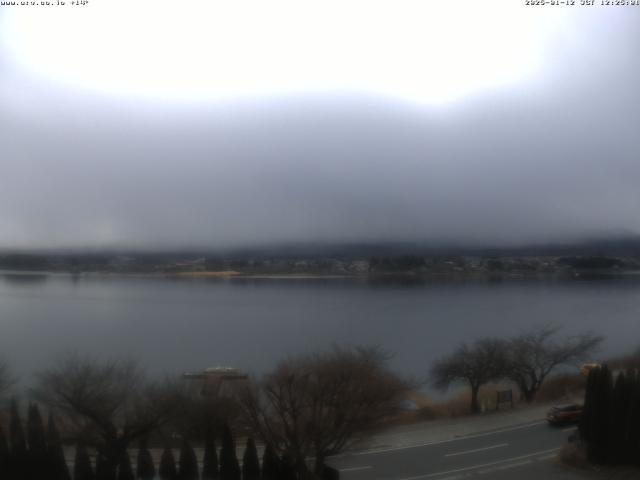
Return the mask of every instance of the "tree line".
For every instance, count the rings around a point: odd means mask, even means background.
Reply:
[[[138,444],[135,471],[128,450],[123,452],[113,471],[103,451],[99,447],[92,462],[87,445],[76,442],[73,468],[69,469],[65,457],[62,442],[53,415],[49,415],[46,430],[37,405],[33,403],[29,405],[25,430],[19,414],[17,403],[13,401],[11,406],[8,439],[0,425],[0,478],[7,480],[98,480],[113,478],[120,480],[152,480],[156,478],[168,480],[293,480],[297,478],[291,459],[286,456],[280,458],[272,447],[266,446],[260,462],[255,441],[250,436],[247,440],[241,464],[237,458],[235,440],[228,426],[224,426],[221,437],[221,447],[218,453],[214,432],[209,431],[204,442],[204,453],[200,463],[190,442],[183,438],[177,462],[171,447],[165,446],[157,466],[144,438]],[[328,468],[323,478],[336,478]]]
[[[640,369],[631,368],[614,375],[607,365],[590,370],[587,382],[583,412],[579,426],[579,432],[581,444],[590,462],[598,464],[621,465],[640,465]]]
[[[29,397],[55,412],[64,438],[76,445],[75,478],[102,480],[128,480],[134,474],[129,452],[138,445],[139,451],[136,473],[156,469],[160,478],[170,480],[191,480],[199,477],[239,480],[243,478],[315,479],[331,477],[334,472],[324,464],[327,457],[341,452],[363,438],[371,430],[399,412],[411,385],[387,368],[388,355],[376,348],[335,348],[329,351],[287,358],[261,379],[251,379],[230,398],[203,395],[176,379],[149,379],[136,362],[124,360],[106,361],[74,354],[60,358],[38,374]],[[8,448],[1,447],[11,469],[18,468],[21,474],[9,480],[35,480],[28,471],[35,458],[23,455],[44,442],[19,441],[20,418],[15,402],[10,415]],[[236,459],[231,430],[228,425],[233,425],[235,430],[248,432],[265,446],[262,461],[258,461],[257,449],[253,440],[248,441],[242,463]],[[177,464],[171,449],[166,448],[157,466],[151,463],[146,444],[167,445],[175,435],[183,439]],[[205,444],[200,473],[191,444]],[[217,457],[213,434],[221,438],[222,447]],[[40,451],[49,450],[60,443],[51,441]],[[88,459],[88,452],[95,453],[93,462]],[[31,424],[29,413],[26,424]]]
[[[97,480],[127,480],[132,469],[129,453],[137,445],[140,451],[137,471],[150,464],[145,445],[150,442],[164,447],[176,433],[183,441],[177,465],[171,450],[166,448],[157,469],[162,478],[190,480],[198,464],[190,444],[205,444],[202,475],[209,475],[207,466],[219,460],[219,478],[239,478],[245,465],[262,465],[246,473],[250,479],[257,470],[266,479],[272,465],[278,465],[280,478],[313,479],[327,475],[326,458],[349,449],[389,419],[400,413],[413,383],[391,371],[388,366],[390,356],[378,348],[337,347],[327,351],[286,358],[260,379],[251,379],[231,397],[210,396],[185,388],[185,382],[174,379],[149,379],[136,362],[125,360],[106,361],[74,354],[62,357],[37,374],[31,398],[55,412],[64,437],[78,446],[76,467]],[[463,344],[453,353],[437,361],[432,370],[432,381],[442,389],[454,382],[465,381],[471,388],[471,412],[479,411],[478,392],[485,383],[506,378],[516,383],[525,401],[532,401],[549,374],[560,365],[575,363],[588,357],[603,339],[590,333],[559,339],[556,328],[542,327],[510,339],[487,338]],[[19,418],[17,407],[11,408],[8,448],[0,446],[6,458],[28,458],[22,455],[33,448],[41,452],[53,448],[57,441],[26,441],[19,441]],[[230,457],[232,436],[229,427],[249,432],[265,447],[265,457],[258,463],[254,442],[246,447],[246,461],[239,463]],[[8,369],[0,363],[0,394],[11,385]],[[219,458],[214,455],[214,434],[223,440]],[[38,424],[36,413],[28,413],[26,425]],[[87,461],[86,452],[95,452],[95,462]],[[50,422],[51,438],[55,438],[55,422]]]
[[[54,480],[68,480],[69,476],[62,446],[56,424],[52,415],[49,416],[46,431],[38,407],[34,404],[29,405],[26,427],[26,432],[19,415],[16,401],[11,404],[8,440],[0,424],[0,478],[10,480],[33,480],[47,478]]]
[[[563,365],[575,365],[589,358],[602,342],[602,337],[589,332],[573,337],[558,338],[559,328],[551,326],[543,326],[509,339],[490,337],[479,339],[471,343],[463,343],[451,354],[437,360],[431,370],[432,385],[445,391],[451,384],[461,382],[469,386],[471,393],[470,411],[477,414],[480,410],[479,391],[482,386],[494,381],[507,380],[513,382],[517,387],[523,400],[529,403],[535,400],[537,394],[545,381],[554,370]]]

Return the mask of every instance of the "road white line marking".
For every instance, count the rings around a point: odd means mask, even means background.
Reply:
[[[467,471],[474,470],[515,461],[540,455],[548,454],[548,453],[560,450],[560,448],[550,449],[536,452],[529,454],[492,462],[446,471],[403,478],[397,480],[417,480],[430,478]]]
[[[340,472],[347,472],[365,470],[370,469],[373,467],[371,466],[361,466],[359,467],[352,467],[339,469]]]
[[[542,461],[548,460],[552,459],[555,459],[557,456],[556,452],[552,454],[539,457],[535,460]]]
[[[501,444],[493,445],[491,446],[474,449],[461,452],[452,453],[443,455],[446,457],[450,457],[468,454],[497,448],[505,447],[509,445],[508,443],[503,443]]]
[[[499,466],[487,469],[479,470],[477,474],[484,475],[482,474],[492,473],[518,467],[521,466],[531,464],[533,460],[526,460],[518,462],[507,464],[508,465]]]
[[[546,424],[546,421],[540,421],[534,423],[507,428],[484,433],[474,434],[446,440],[423,443],[424,444],[418,444],[380,449],[375,449],[338,455],[331,457],[332,458],[338,458],[348,456],[356,456],[371,455],[423,447],[434,445],[449,443],[487,436],[537,426],[542,424]]]

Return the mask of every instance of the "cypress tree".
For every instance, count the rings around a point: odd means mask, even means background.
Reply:
[[[630,459],[630,463],[640,466],[640,371],[635,371],[632,376],[633,380],[630,382],[631,398],[631,402],[632,408],[630,409],[628,421],[628,441],[626,451],[626,458]]]
[[[242,470],[242,480],[260,480],[260,465],[256,446],[254,441],[250,436],[247,441],[243,457]]]
[[[588,446],[588,455],[590,460],[595,463],[603,464],[607,463],[609,450],[608,450],[611,415],[611,403],[613,386],[611,373],[605,364],[599,370],[593,404],[593,427],[592,436]]]
[[[579,424],[579,431],[582,441],[588,444],[593,439],[594,421],[594,410],[599,371],[600,368],[590,369],[586,384],[585,397],[583,405],[583,410]]]
[[[46,444],[47,442],[47,461],[50,471],[49,477],[52,480],[70,480],[70,473],[65,458],[63,446],[52,413],[50,413],[48,419]]]
[[[280,478],[282,480],[297,480],[297,475],[295,467],[294,460],[289,454],[285,452],[282,457],[281,461]]]
[[[161,456],[160,462],[159,469],[158,473],[161,480],[178,480],[178,473],[176,468],[175,459],[171,448],[166,447],[163,452]]]
[[[47,447],[44,426],[38,406],[33,403],[29,405],[27,421],[27,431],[28,449],[33,458],[43,459],[46,455]]]
[[[10,478],[22,480],[28,478],[30,472],[29,470],[28,453],[24,430],[19,414],[17,401],[14,398],[11,403],[9,432],[10,440],[10,461],[9,470]]]
[[[198,461],[194,450],[188,441],[184,440],[182,443],[179,460],[179,480],[198,480],[199,476],[198,469]]]
[[[202,480],[217,480],[219,477],[219,473],[218,458],[216,449],[215,438],[213,431],[210,427],[205,434],[205,443],[202,473]]]
[[[48,461],[44,427],[40,413],[37,405],[31,403],[28,408],[27,417],[26,430],[28,450],[28,462],[29,476],[34,480],[38,480],[49,475],[47,462]]]
[[[143,480],[153,480],[156,474],[153,459],[149,450],[147,447],[146,440],[142,439],[139,444],[139,449],[137,457],[137,461],[136,478]]]
[[[133,472],[130,458],[129,453],[125,450],[121,456],[118,468],[117,480],[135,480]]]
[[[9,478],[9,465],[10,453],[8,443],[1,425],[0,426],[0,478]]]
[[[235,444],[231,431],[228,425],[224,425],[223,429],[221,450],[220,455],[220,476],[221,480],[240,480],[241,476],[241,472],[236,453]]]
[[[262,465],[262,480],[280,480],[280,461],[277,455],[271,445],[267,444],[263,454]]]
[[[102,448],[98,448],[96,456],[95,474],[96,480],[112,480],[111,475],[111,469]]]
[[[633,390],[624,373],[620,373],[617,378],[612,392],[611,409],[611,420],[609,426],[608,461],[613,464],[619,464],[624,463],[628,460],[626,452],[629,439],[628,424],[630,416],[630,410],[632,406],[630,403]]]
[[[14,398],[11,403],[10,418],[10,434],[11,454],[14,456],[19,456],[24,457],[27,453],[27,446],[22,423],[19,416],[19,411],[17,402]]]
[[[81,444],[77,444],[76,447],[75,459],[74,468],[74,480],[95,480],[95,476],[88,453],[85,447]]]

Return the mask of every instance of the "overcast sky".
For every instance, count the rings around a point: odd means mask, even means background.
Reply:
[[[501,244],[544,242],[640,231],[640,7],[525,7],[524,2],[360,2],[239,2],[238,6],[186,0],[177,4],[93,0],[81,7],[0,7],[0,247],[222,247],[282,242],[437,241]]]

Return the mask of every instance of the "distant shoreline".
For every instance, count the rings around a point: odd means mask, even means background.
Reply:
[[[270,280],[354,279],[361,280],[444,280],[486,280],[490,281],[535,279],[543,280],[615,278],[640,276],[640,270],[617,271],[613,270],[592,271],[550,272],[533,272],[527,273],[501,272],[388,272],[337,274],[309,273],[250,273],[231,270],[213,271],[141,272],[95,271],[77,271],[25,270],[8,270],[0,269],[0,276],[23,277],[72,277],[95,278],[140,278],[205,280],[212,279],[229,280],[233,279]]]

